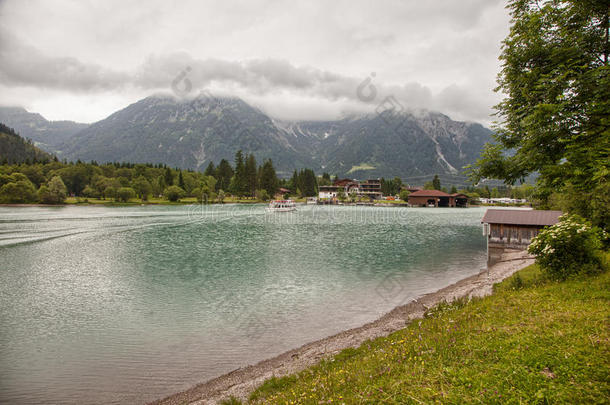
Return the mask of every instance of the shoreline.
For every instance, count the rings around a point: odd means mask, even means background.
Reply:
[[[280,377],[298,372],[317,363],[322,359],[336,354],[346,348],[357,347],[367,340],[387,335],[405,327],[409,323],[424,316],[426,311],[444,300],[449,302],[462,297],[480,297],[492,294],[493,285],[503,280],[519,270],[533,263],[535,259],[528,255],[526,251],[504,253],[500,261],[487,270],[461,280],[455,283],[431,293],[425,294],[407,304],[399,306],[374,321],[304,345],[260,362],[237,369],[194,386],[186,390],[148,403],[152,405],[203,404],[214,404],[231,396],[244,400],[248,398],[249,394],[267,379],[273,377]]]

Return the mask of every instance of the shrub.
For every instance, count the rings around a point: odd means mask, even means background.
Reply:
[[[266,190],[262,189],[263,190],[256,190],[256,198],[261,201],[266,201],[270,198],[268,193]]]
[[[180,198],[184,197],[185,193],[183,189],[177,186],[169,186],[171,187],[167,187],[164,191],[164,196],[170,201],[175,202],[179,200]]]
[[[54,176],[48,183],[45,187],[45,185],[41,186],[38,192],[38,196],[42,203],[47,204],[59,204],[64,203],[67,196],[67,189],[65,185],[60,176]]]
[[[132,188],[128,187],[122,187],[117,190],[116,195],[116,199],[121,202],[128,202],[130,199],[135,198],[135,192]]]
[[[600,250],[601,246],[600,235],[605,238],[604,233],[579,216],[575,215],[562,215],[558,223],[541,231],[532,241],[528,249],[530,253],[536,255],[536,261],[544,272],[553,280],[564,280],[572,275],[599,271],[602,266]]]
[[[37,194],[34,185],[26,178],[18,177],[13,175],[17,180],[13,182],[9,182],[0,187],[0,203],[29,203],[37,201]]]

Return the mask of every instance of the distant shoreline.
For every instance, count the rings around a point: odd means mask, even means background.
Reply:
[[[256,364],[240,368],[197,385],[189,389],[152,402],[151,405],[172,405],[198,403],[213,404],[232,395],[243,400],[262,383],[269,378],[293,374],[317,363],[322,359],[336,354],[342,350],[351,347],[357,347],[367,340],[387,335],[404,327],[412,321],[423,317],[426,311],[443,301],[449,302],[461,297],[478,297],[491,294],[493,285],[503,280],[519,270],[533,263],[534,259],[525,252],[516,252],[504,256],[502,260],[487,270],[463,279],[455,283],[431,293],[425,294],[405,305],[399,306],[375,321],[302,346]]]
[[[154,206],[180,206],[185,205],[202,204],[196,201],[188,200],[189,201],[168,202],[170,201],[140,202],[125,202],[107,201],[85,202],[68,202],[61,204],[22,203],[24,204],[14,203],[0,203],[0,207],[53,207],[82,206],[121,207]],[[312,205],[335,206],[375,206],[411,208],[417,208],[394,202],[376,202],[372,204],[345,203],[337,205],[335,204],[312,204]],[[212,202],[204,205],[257,204],[268,204],[268,201],[244,200],[230,200],[222,203],[216,202]],[[530,204],[479,204],[477,205],[470,205],[466,208],[489,207],[509,207],[532,208]],[[297,204],[305,204],[305,201],[295,200]],[[448,207],[424,207],[429,209],[442,208]]]

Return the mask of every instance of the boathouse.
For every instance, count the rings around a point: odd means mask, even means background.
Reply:
[[[419,190],[409,194],[408,203],[412,206],[426,207],[430,206],[437,207],[466,207],[468,204],[468,198],[466,195],[457,193],[455,194],[449,194],[439,190]]]
[[[545,227],[553,225],[557,223],[562,212],[549,210],[527,210],[505,209],[488,209],[481,221],[483,225],[483,233],[487,238],[487,262],[489,267],[499,261],[502,254],[508,250],[526,250],[532,239]]]

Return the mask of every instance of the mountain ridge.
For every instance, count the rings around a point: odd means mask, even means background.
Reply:
[[[176,98],[170,95],[152,95],[132,104],[91,125],[72,123],[83,126],[76,130],[72,125],[71,135],[51,140],[53,133],[43,133],[40,114],[26,113],[39,124],[19,123],[23,126],[38,128],[34,141],[47,140],[39,146],[57,153],[60,157],[73,160],[120,161],[162,163],[177,167],[202,170],[212,161],[217,164],[221,159],[232,160],[236,151],[240,149],[245,153],[253,153],[259,162],[271,157],[280,175],[289,176],[294,169],[312,168],[317,172],[325,171],[344,177],[407,177],[438,174],[459,177],[463,166],[475,162],[484,143],[491,140],[491,131],[477,123],[454,121],[442,113],[425,111],[412,112],[406,111],[399,114],[351,114],[335,120],[315,121],[290,121],[275,119],[238,98],[205,95],[186,100]],[[5,114],[0,107],[0,122]]]

